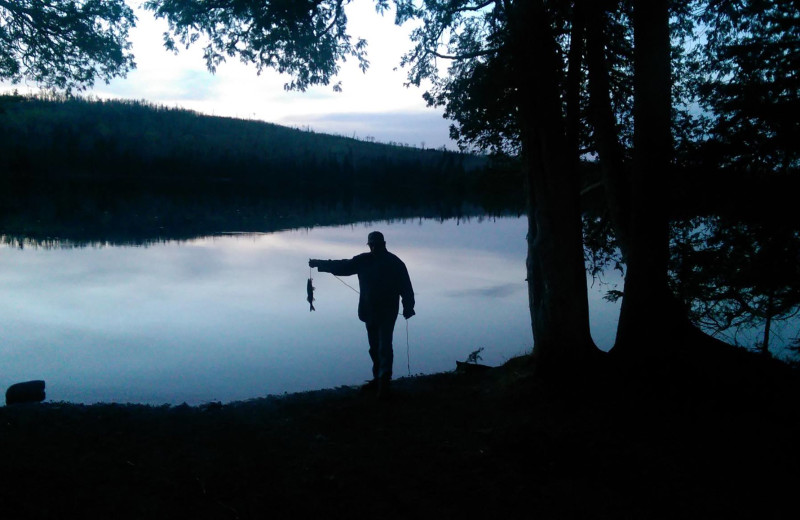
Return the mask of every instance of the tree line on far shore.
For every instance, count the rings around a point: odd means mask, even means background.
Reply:
[[[45,180],[54,183],[79,180],[106,183],[135,183],[141,185],[179,184],[184,185],[232,184],[259,189],[274,196],[325,197],[338,200],[360,197],[384,202],[427,197],[431,199],[476,198],[496,199],[496,204],[507,205],[519,200],[520,175],[483,157],[458,152],[382,144],[294,129],[264,122],[203,115],[189,110],[167,108],[140,101],[103,101],[63,95],[23,96],[8,94],[0,96],[0,180],[18,185]]]

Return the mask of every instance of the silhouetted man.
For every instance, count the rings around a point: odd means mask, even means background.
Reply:
[[[361,321],[365,322],[369,341],[369,352],[372,362],[373,379],[366,385],[369,389],[377,386],[379,399],[389,398],[389,387],[392,375],[393,353],[393,332],[399,309],[399,300],[402,299],[403,315],[406,320],[415,315],[414,308],[415,303],[413,290],[405,264],[395,255],[387,251],[383,234],[376,231],[368,234],[369,253],[360,254],[348,260],[325,260],[313,259],[309,260],[309,266],[317,268],[319,272],[328,272],[338,276],[358,275],[360,290],[358,316]]]

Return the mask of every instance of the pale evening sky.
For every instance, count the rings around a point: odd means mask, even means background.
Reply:
[[[162,35],[167,26],[164,20],[155,20],[150,12],[141,9],[142,0],[128,0],[137,17],[136,27],[129,33],[137,67],[124,78],[117,78],[107,85],[101,82],[83,93],[90,96],[142,100],[161,105],[190,109],[206,114],[260,120],[287,126],[363,139],[372,138],[380,142],[394,142],[429,148],[457,149],[448,136],[449,121],[442,118],[442,109],[427,108],[422,98],[423,88],[405,87],[406,71],[399,68],[400,56],[411,47],[408,25],[401,27],[395,26],[392,12],[382,16],[375,12],[373,0],[354,0],[347,8],[349,32],[354,39],[361,37],[367,40],[370,66],[365,74],[360,71],[354,58],[342,64],[337,80],[342,82],[343,92],[334,92],[331,86],[312,87],[305,92],[286,92],[283,86],[290,78],[269,68],[257,76],[255,66],[242,64],[237,58],[230,58],[218,67],[216,74],[207,72],[200,44],[187,50],[181,47],[177,56],[163,48]],[[13,86],[3,81],[0,90],[9,91],[16,88],[23,92],[35,91],[35,85],[23,83]]]

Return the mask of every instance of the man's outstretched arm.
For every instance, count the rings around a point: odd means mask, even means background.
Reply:
[[[327,272],[339,276],[348,276],[357,274],[358,270],[358,263],[354,257],[353,259],[335,260],[331,260],[309,259],[309,267],[313,268],[317,268],[319,272]]]

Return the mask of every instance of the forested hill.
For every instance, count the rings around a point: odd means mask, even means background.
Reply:
[[[177,181],[182,184],[194,182],[230,182],[261,186],[275,193],[372,193],[396,196],[406,194],[483,191],[487,165],[486,158],[450,151],[382,144],[294,129],[264,122],[207,116],[186,110],[167,108],[136,101],[93,101],[77,98],[51,98],[5,95],[0,97],[0,173],[4,180],[72,179],[117,180],[151,182]],[[502,192],[503,177],[494,176],[492,182]]]

